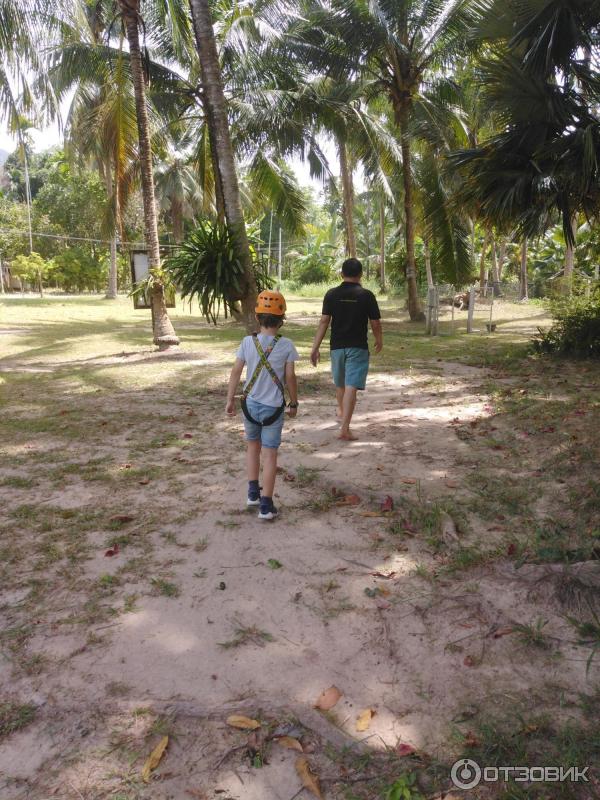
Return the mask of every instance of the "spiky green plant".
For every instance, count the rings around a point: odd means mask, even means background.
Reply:
[[[239,313],[238,302],[242,299],[243,289],[243,267],[236,255],[231,235],[226,225],[210,220],[201,220],[196,229],[189,234],[178,251],[165,261],[165,268],[180,291],[183,298],[191,301],[196,298],[207,321],[216,324],[221,311],[235,316]],[[267,273],[265,263],[258,253],[258,240],[250,233],[251,256],[258,292],[273,285]]]

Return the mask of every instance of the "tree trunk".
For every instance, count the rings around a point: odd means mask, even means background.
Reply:
[[[116,299],[117,295],[117,252],[116,229],[111,236],[110,245],[110,256],[108,281],[105,298],[107,299]],[[109,161],[104,167],[104,175],[108,202],[113,204],[114,209],[115,198],[113,198],[113,182],[111,172],[111,165]],[[116,219],[115,221],[115,229],[116,227]]]
[[[498,281],[500,282],[502,279],[502,275],[506,257],[507,242],[506,238],[503,238],[500,244],[498,255],[498,262],[497,266],[498,274]]]
[[[340,166],[340,173],[343,196],[343,213],[345,237],[346,257],[356,258],[356,243],[354,225],[354,194],[352,176],[352,172],[348,163],[346,143],[342,137],[339,135],[337,140]]]
[[[493,294],[494,297],[500,297],[502,293],[501,292],[496,246],[496,240],[494,235],[492,235],[492,248],[491,252],[492,260],[492,272]]]
[[[415,224],[414,191],[411,160],[411,143],[408,128],[408,110],[406,106],[396,103],[396,121],[400,128],[402,159],[402,167],[404,194],[405,225],[406,261],[406,275],[408,298],[408,309],[411,322],[424,321],[425,317],[418,295],[415,249]]]
[[[242,296],[241,300],[243,317],[248,331],[253,332],[256,327],[255,316],[256,286],[242,208],[228,121],[228,113],[208,0],[190,0],[190,4],[201,70],[201,75],[206,112],[212,141],[211,146],[217,166],[217,174],[220,179],[227,225],[232,237],[237,257],[242,265],[243,275]]]
[[[379,213],[380,212],[379,226],[380,248],[380,283],[382,292],[386,291],[385,253],[385,206],[382,198],[381,197]]]
[[[574,267],[574,263],[575,249],[574,245],[567,241],[566,246],[564,264],[564,277],[562,289],[565,294],[570,294],[572,290]],[[577,215],[574,215],[571,219],[570,224],[574,239],[577,228]]]
[[[139,39],[139,0],[119,0],[126,28],[130,54],[130,65],[134,89],[138,132],[144,214],[144,223],[150,270],[160,270],[160,256],[150,137],[146,100],[146,90]],[[164,287],[159,281],[155,281],[151,293],[151,300],[154,342],[162,350],[180,344],[175,332],[167,312]]]
[[[431,255],[429,243],[429,239],[426,234],[423,239],[424,247],[424,254],[427,282],[429,288],[433,287],[434,285],[433,277],[431,267]]]
[[[522,243],[520,265],[520,290],[519,301],[528,302],[527,262],[527,254],[528,240],[526,236]]]
[[[486,229],[480,257],[479,279],[480,297],[482,298],[485,296],[487,279],[486,281],[486,271],[485,260],[490,238],[490,232]]]
[[[184,237],[183,207],[180,199],[172,199],[171,204],[171,217],[173,229],[173,234],[175,242],[179,244],[183,241]]]

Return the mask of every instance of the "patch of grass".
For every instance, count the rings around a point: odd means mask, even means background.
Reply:
[[[523,644],[541,649],[549,649],[550,645],[550,641],[544,631],[544,629],[548,623],[548,620],[544,620],[539,617],[535,622],[529,623],[518,623],[513,625],[513,629],[519,639]]]
[[[205,536],[200,539],[195,543],[194,547],[194,551],[199,553],[204,552],[207,548],[209,544],[209,539]]]
[[[473,470],[466,478],[467,483],[477,497],[471,504],[471,508],[485,519],[492,520],[501,519],[504,515],[515,516],[523,516],[530,513],[530,504],[536,496],[536,492],[531,480],[504,473],[500,474],[484,469]]]
[[[37,485],[37,481],[32,478],[28,478],[17,476],[8,476],[0,481],[0,486],[16,489],[29,489],[33,488]]]
[[[318,468],[306,467],[301,465],[297,467],[296,474],[296,485],[301,488],[303,488],[315,484],[319,477],[319,473],[324,470]]]
[[[156,594],[168,597],[178,597],[180,594],[180,588],[174,583],[161,578],[152,578],[151,581],[155,594]]]
[[[11,701],[0,702],[0,738],[8,735],[23,728],[27,725],[34,719],[36,711],[36,707],[30,704],[22,704]]]
[[[230,640],[223,642],[217,644],[224,649],[230,649],[249,644],[254,644],[264,648],[266,643],[275,641],[274,637],[269,633],[260,629],[255,625],[251,626],[243,626],[237,627],[234,631],[234,637]]]
[[[121,582],[118,576],[110,574],[104,574],[99,577],[98,582],[99,586],[103,589],[111,590],[120,585]]]

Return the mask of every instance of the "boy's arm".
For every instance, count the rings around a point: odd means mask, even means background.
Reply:
[[[235,394],[238,387],[245,362],[241,358],[237,358],[232,369],[229,380],[226,407],[226,413],[230,416],[234,416],[236,412],[235,405]]]
[[[331,315],[322,314],[313,343],[310,359],[312,364],[316,367],[320,358],[319,348],[330,324],[331,319]]]
[[[295,365],[293,361],[288,361],[285,366],[285,381],[290,398],[290,403],[295,405],[296,407],[287,409],[290,417],[295,417],[297,413],[298,395],[297,377],[295,373]]]
[[[382,324],[380,319],[371,319],[370,322],[371,327],[375,340],[375,353],[380,353],[383,347],[383,337]]]

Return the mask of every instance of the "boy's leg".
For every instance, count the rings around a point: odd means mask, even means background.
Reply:
[[[265,447],[262,452],[263,462],[262,496],[268,498],[272,498],[273,496],[276,477],[278,448]]]
[[[258,481],[260,468],[261,443],[260,438],[256,440],[247,440],[247,472],[249,481]]]
[[[345,350],[340,348],[330,351],[332,375],[336,389],[337,413],[338,418],[343,418],[343,401],[345,386]]]
[[[357,396],[357,388],[350,386],[346,386],[343,394],[342,417],[342,423],[339,438],[346,440],[354,440],[357,438],[350,430],[350,425],[353,413],[355,408]]]

